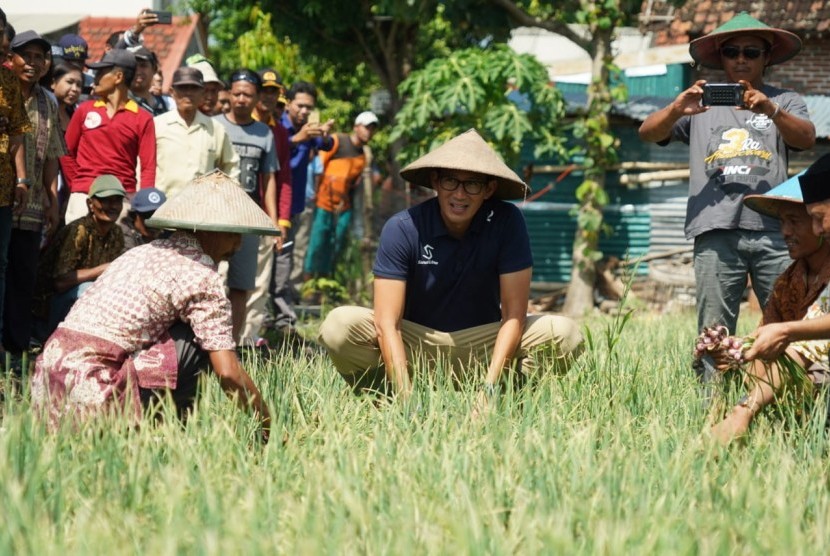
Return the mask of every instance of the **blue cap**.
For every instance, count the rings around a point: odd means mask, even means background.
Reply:
[[[795,204],[802,205],[804,204],[799,180],[799,176],[803,175],[805,171],[803,171],[763,194],[747,195],[744,199],[744,203],[747,207],[760,213],[771,217],[778,218],[781,205],[785,203],[791,205]]]
[[[82,37],[76,34],[64,34],[59,40],[58,44],[63,50],[62,57],[67,60],[84,62],[88,57],[88,44]]]
[[[131,202],[131,210],[141,213],[153,212],[159,208],[166,200],[165,194],[157,188],[152,187],[150,188],[143,188],[137,191]]]

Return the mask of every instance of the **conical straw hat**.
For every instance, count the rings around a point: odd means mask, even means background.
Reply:
[[[516,173],[507,166],[498,155],[484,140],[475,129],[470,129],[454,138],[408,165],[400,173],[403,178],[414,184],[432,188],[431,172],[439,169],[458,170],[481,173],[498,179],[498,186],[493,198],[502,199],[520,199],[526,197],[529,189]]]
[[[782,205],[804,205],[799,179],[806,172],[802,172],[790,178],[764,194],[754,194],[745,196],[743,201],[744,205],[755,211],[768,216],[779,218],[779,211]]]
[[[162,205],[146,223],[150,227],[241,233],[265,235],[280,235],[278,230],[267,215],[241,188],[240,184],[219,170],[194,179],[173,198]]]
[[[690,53],[695,62],[705,67],[716,69],[723,69],[720,52],[721,45],[731,38],[740,35],[752,35],[760,37],[770,44],[770,48],[768,65],[775,65],[786,61],[793,57],[800,51],[802,44],[801,39],[795,34],[785,30],[771,27],[752,17],[747,12],[742,12],[708,34],[690,42]]]

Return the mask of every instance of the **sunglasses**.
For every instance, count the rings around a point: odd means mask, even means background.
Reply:
[[[743,53],[744,58],[751,60],[757,59],[767,51],[765,49],[751,46],[742,48],[737,46],[724,46],[719,50],[722,56],[728,59],[736,59]]]

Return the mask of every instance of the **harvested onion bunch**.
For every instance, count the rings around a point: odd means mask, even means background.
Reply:
[[[748,362],[745,357],[745,353],[752,345],[755,339],[751,336],[742,337],[729,335],[728,329],[721,324],[704,328],[695,343],[694,358],[698,360],[709,354],[718,364],[718,368],[721,372],[736,371],[749,375],[746,369]],[[785,351],[774,362],[778,366],[782,384],[787,385],[795,391],[808,392],[812,390],[812,383],[803,367]],[[767,384],[771,383],[769,362],[764,362],[767,370]],[[751,380],[764,380],[760,377],[751,374]]]

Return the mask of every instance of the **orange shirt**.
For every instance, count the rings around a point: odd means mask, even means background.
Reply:
[[[351,208],[350,195],[351,189],[356,186],[365,166],[365,159],[363,148],[353,144],[348,134],[337,134],[333,135],[334,145],[330,151],[322,151],[320,155],[323,166],[323,173],[316,197],[316,207],[330,212],[340,212]]]

